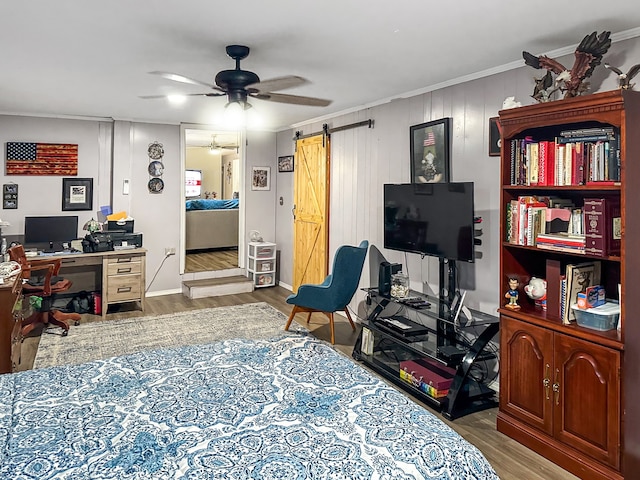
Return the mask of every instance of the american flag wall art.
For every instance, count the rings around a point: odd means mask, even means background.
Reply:
[[[21,142],[7,142],[6,147],[6,167],[5,171],[6,175],[55,175],[74,176],[78,174],[78,144],[56,144]]]

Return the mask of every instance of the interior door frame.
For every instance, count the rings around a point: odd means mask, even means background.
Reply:
[[[186,158],[187,147],[186,142],[186,130],[197,130],[227,132],[233,132],[238,134],[239,140],[239,175],[240,181],[239,194],[241,199],[244,198],[243,192],[246,167],[246,149],[244,148],[246,140],[246,132],[242,129],[231,129],[218,126],[199,124],[180,124],[180,198],[183,203],[180,213],[180,256],[179,269],[180,275],[184,275],[186,266],[186,209],[184,208],[185,194],[185,180]],[[246,202],[240,201],[239,206],[238,247],[238,268],[245,268],[245,242],[241,240],[245,238],[245,206]],[[198,272],[200,274],[207,272]]]

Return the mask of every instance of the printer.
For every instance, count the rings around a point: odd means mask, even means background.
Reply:
[[[125,231],[115,230],[109,230],[108,232],[111,238],[113,245],[114,249],[131,248],[138,248],[142,247],[143,243],[143,233],[130,233]]]
[[[119,220],[117,221],[108,221],[106,232],[110,235],[114,249],[138,248],[142,247],[143,238],[142,233],[133,233],[134,220]]]

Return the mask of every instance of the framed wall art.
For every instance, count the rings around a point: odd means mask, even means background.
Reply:
[[[294,170],[294,157],[295,156],[292,155],[288,156],[284,156],[278,157],[278,172],[293,172]]]
[[[63,178],[62,205],[62,211],[81,210],[92,210],[93,196],[93,178]]]
[[[251,190],[270,190],[270,167],[252,167],[252,177]]]
[[[489,141],[488,156],[500,156],[501,150],[501,133],[500,128],[499,117],[490,117],[489,120]]]
[[[450,117],[411,126],[410,129],[411,183],[438,183],[450,181]]]
[[[8,184],[3,184],[3,209],[18,209],[18,185],[14,183]]]

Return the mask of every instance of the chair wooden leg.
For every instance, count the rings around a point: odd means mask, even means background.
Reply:
[[[355,325],[348,310],[348,308],[345,308],[344,311],[345,312],[348,319],[351,325],[353,331],[355,331]]]
[[[334,321],[334,314],[333,312],[329,312],[328,315],[330,323],[331,340],[331,344],[333,345],[335,344],[335,340]]]
[[[311,316],[313,312],[311,311],[309,311],[307,317],[307,324],[311,323],[310,322]]]
[[[298,306],[296,305],[294,305],[284,329],[286,331],[288,331],[290,326],[292,322],[294,317],[298,311]]]

